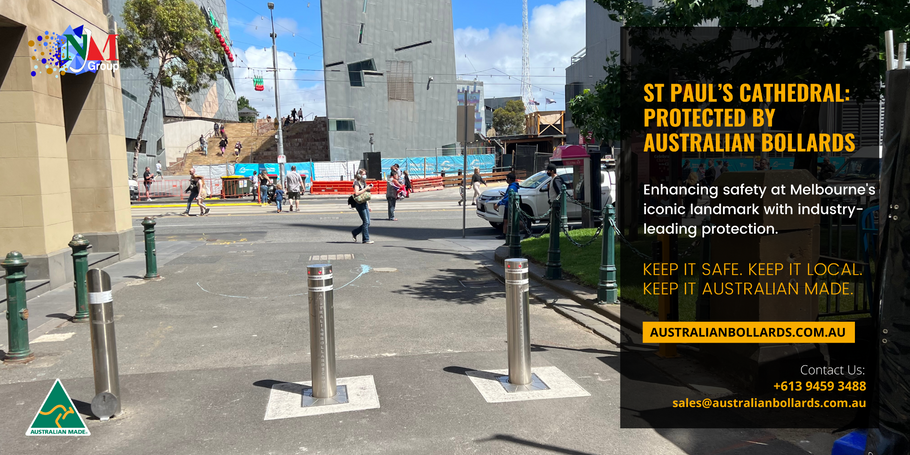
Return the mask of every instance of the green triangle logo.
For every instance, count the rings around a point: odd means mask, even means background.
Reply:
[[[50,390],[27,432],[26,436],[89,436],[90,434],[81,416],[77,411],[64,387],[58,378]]]

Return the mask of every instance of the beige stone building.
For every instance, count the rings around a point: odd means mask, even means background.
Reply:
[[[119,72],[110,70],[74,75],[47,74],[36,55],[35,39],[46,32],[61,34],[69,27],[85,26],[100,45],[107,41],[108,27],[101,0],[0,0],[0,257],[15,249],[29,259],[28,280],[43,280],[53,288],[72,281],[72,258],[68,243],[77,232],[86,235],[93,246],[92,252],[113,252],[122,259],[135,254],[135,237],[131,223],[122,105]],[[38,65],[39,75],[30,74]]]

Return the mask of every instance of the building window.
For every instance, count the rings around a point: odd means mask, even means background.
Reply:
[[[355,131],[355,121],[352,119],[333,119],[329,121],[329,131]]]
[[[372,71],[376,71],[375,65],[372,59],[362,61],[350,64],[348,66],[350,81],[350,85],[353,87],[364,87],[363,70]]]
[[[414,101],[414,87],[412,66],[412,62],[408,61],[391,61],[387,61],[388,68],[387,84],[388,82],[388,96],[389,100]]]

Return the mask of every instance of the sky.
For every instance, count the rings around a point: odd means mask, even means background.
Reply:
[[[456,68],[459,78],[484,82],[485,97],[519,96],[522,53],[522,4],[520,0],[453,0],[453,10]],[[318,0],[273,0],[277,38],[279,77],[279,90],[283,116],[293,108],[300,109],[308,118],[325,115],[320,5]],[[539,102],[541,110],[561,110],[565,108],[564,92],[565,71],[572,55],[585,47],[585,0],[529,0],[530,54],[532,97]],[[269,11],[264,0],[227,0],[228,26],[235,56],[234,70],[237,96],[245,96],[262,115],[275,113],[274,75],[264,70],[272,67]],[[254,90],[253,75],[263,75],[265,90],[260,92]],[[547,97],[557,103],[547,105]]]

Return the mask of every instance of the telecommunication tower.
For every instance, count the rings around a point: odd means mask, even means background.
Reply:
[[[520,92],[522,101],[526,107],[526,111],[530,111],[531,107],[530,63],[529,54],[529,35],[528,12],[528,5],[527,0],[523,0],[523,18],[522,63],[522,75]]]

